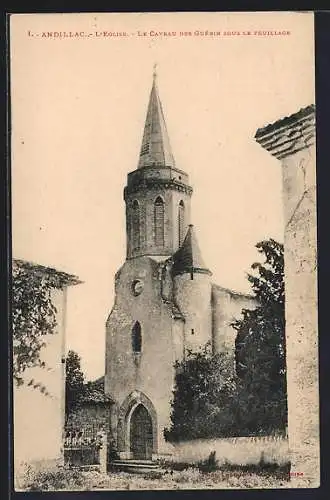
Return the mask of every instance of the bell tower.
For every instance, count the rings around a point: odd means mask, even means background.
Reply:
[[[127,179],[127,184],[124,190],[124,198],[126,206],[127,259],[144,256],[153,256],[162,259],[171,256],[182,244],[190,222],[190,202],[192,191],[187,173],[176,168],[171,148],[157,85],[157,75],[154,71],[152,84],[137,169],[129,173]]]
[[[171,425],[171,404],[175,374],[175,362],[183,358],[187,349],[194,349],[212,338],[211,293],[210,271],[206,267],[201,256],[195,233],[190,223],[190,204],[192,192],[187,173],[177,168],[171,148],[157,86],[157,76],[154,72],[137,168],[128,174],[124,195],[126,209],[127,253],[125,261],[115,275],[115,300],[106,324],[106,351],[105,392],[112,398],[111,430],[121,459],[149,459],[154,456],[172,453],[171,445],[165,441],[164,430]]]

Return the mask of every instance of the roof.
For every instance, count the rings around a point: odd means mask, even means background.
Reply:
[[[199,272],[203,273],[212,274],[203,261],[201,253],[194,230],[193,226],[194,225],[190,224],[185,238],[181,246],[173,256],[173,270],[174,274],[181,274],[187,272]]]
[[[256,139],[281,128],[293,124],[311,114],[315,114],[315,106],[316,105],[312,104],[308,106],[299,110],[298,112],[286,117],[280,119],[264,127],[258,129],[255,135]]]
[[[18,266],[26,270],[40,275],[47,276],[50,281],[55,288],[60,288],[63,286],[68,286],[75,285],[84,283],[77,276],[61,271],[57,270],[57,269],[21,259],[17,259],[13,258],[13,266],[17,265]]]
[[[315,142],[315,106],[311,105],[304,108],[288,117],[283,118],[265,127],[258,129],[255,135],[255,140],[265,149],[278,159],[281,160],[298,152],[312,146]]]
[[[171,148],[163,111],[161,102],[159,97],[156,78],[156,74],[154,74],[153,82],[151,91],[149,101],[140,154],[138,168],[149,166],[163,166],[174,167],[175,163]]]
[[[93,381],[87,382],[84,386],[84,392],[81,398],[81,403],[112,403],[113,401],[109,395],[105,394],[104,387],[104,383],[105,377],[103,376]]]

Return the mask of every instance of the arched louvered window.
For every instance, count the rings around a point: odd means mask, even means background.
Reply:
[[[165,237],[164,232],[164,202],[161,197],[157,197],[154,204],[154,231],[155,245],[159,247],[164,246],[164,241]]]
[[[142,348],[142,338],[141,327],[140,322],[136,321],[132,329],[132,349],[134,353],[140,353]]]
[[[137,200],[134,200],[132,210],[132,242],[133,250],[137,250],[140,249],[140,208],[139,204]]]
[[[185,225],[185,209],[183,201],[181,200],[179,204],[178,211],[178,232],[179,246],[181,246],[183,242],[185,234],[184,235]]]

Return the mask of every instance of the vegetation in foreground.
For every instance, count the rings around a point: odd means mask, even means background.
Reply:
[[[83,490],[87,491],[96,490],[133,490],[142,489],[146,490],[196,489],[281,488],[287,487],[289,479],[289,465],[281,466],[274,464],[260,464],[240,466],[227,464],[217,468],[214,461],[209,459],[196,465],[190,464],[163,464],[159,471],[154,471],[142,474],[134,474],[122,472],[101,473],[97,471],[86,471],[63,467],[57,464],[24,465],[21,470],[17,472],[15,479],[15,490],[34,491]]]

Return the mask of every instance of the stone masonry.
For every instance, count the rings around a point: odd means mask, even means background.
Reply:
[[[317,299],[317,237],[316,224],[315,107],[311,105],[290,116],[258,130],[255,137],[258,143],[280,161],[282,166],[285,225],[284,250],[285,254],[286,332],[287,356],[288,411],[288,429],[292,477],[292,487],[318,487],[320,483],[319,442],[319,407],[318,362]]]

